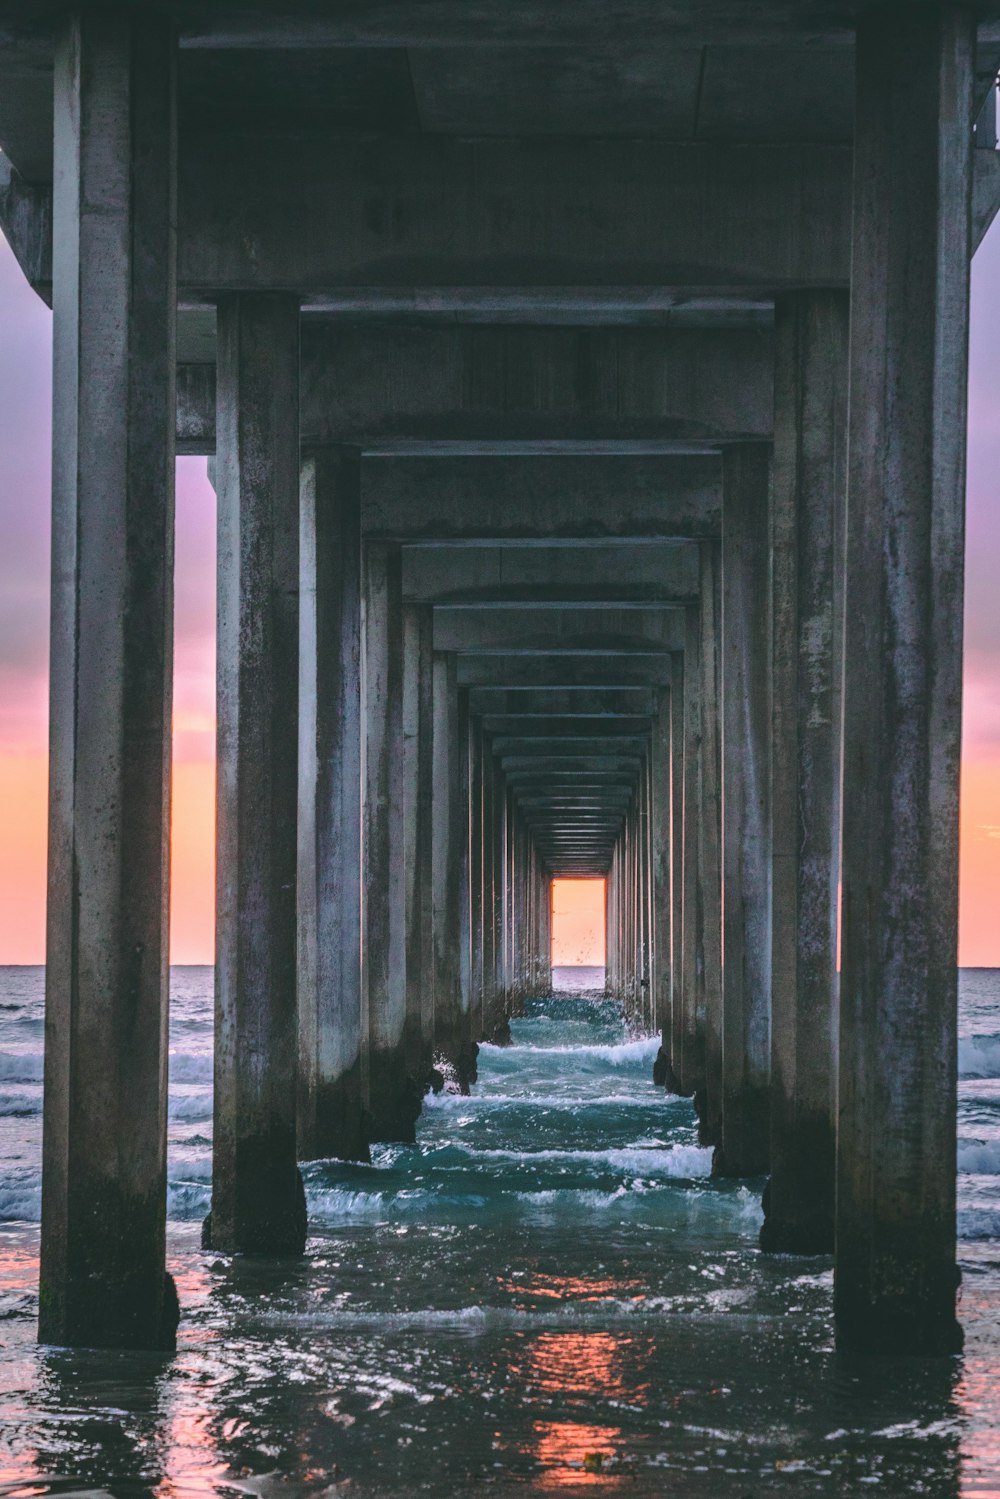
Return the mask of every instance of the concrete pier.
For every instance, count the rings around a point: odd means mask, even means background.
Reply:
[[[837,984],[844,513],[846,494],[846,418],[849,304],[844,292],[803,292],[780,298],[776,307],[776,410],[773,478],[771,723],[772,947],[772,1058],[770,1175],[761,1247],[779,1252],[828,1253],[833,1251]]]
[[[960,757],[966,395],[974,30],[970,12],[932,4],[918,14],[894,7],[866,18],[858,30],[855,217],[852,281],[846,596],[842,942],[835,1296],[838,1340],[843,1347],[949,1353],[962,1343],[956,1318],[955,1199],[958,794]]]
[[[297,1042],[296,1000],[299,569],[299,444],[298,437],[299,309],[297,299],[283,294],[233,294],[218,307],[218,453],[217,756],[215,1069],[212,1205],[204,1242],[214,1250],[260,1254],[298,1254],[305,1248],[306,1206],[296,1153]]]
[[[589,2],[540,20],[530,7],[384,6],[359,29],[341,7],[206,5],[198,19],[168,0],[52,22],[47,5],[9,0],[0,19],[0,225],[27,279],[55,312],[50,840],[41,1335],[60,1342],[169,1346],[176,1304],[164,1274],[168,856],[173,452],[215,459],[219,505],[216,1078],[213,1203],[205,1240],[219,1253],[301,1253],[307,1222],[297,1159],[368,1159],[370,1140],[411,1140],[426,1088],[475,1086],[477,1044],[509,1040],[512,1018],[551,983],[553,881],[604,879],[607,995],[662,1044],[651,1080],[690,1098],[718,1173],[769,1180],[763,1247],[835,1254],[837,1339],[855,1350],[936,1352],[955,1348],[956,890],[968,261],[1000,206],[993,114],[1000,53],[1000,3],[775,3],[636,0],[632,26]]]
[[[154,1349],[174,1347],[178,1299],[165,1269],[168,907],[173,583],[175,238],[175,41],[164,20],[101,14],[62,24],[55,51],[53,474],[48,900],[43,1181],[39,1338],[48,1343]]]
[[[770,1004],[771,993],[770,722],[769,496],[771,455],[765,445],[730,448],[724,458],[722,554],[723,848],[722,1135],[713,1169],[720,1175],[757,1175],[767,1169],[769,1150]]]
[[[370,1138],[374,1141],[412,1141],[423,1088],[410,1070],[405,1037],[407,1016],[405,846],[404,820],[403,641],[401,562],[398,544],[369,540],[365,547],[363,709],[366,732],[364,761],[362,921],[363,985],[363,1051]]]
[[[298,1074],[297,1139],[300,1158],[334,1157],[366,1161],[369,1155],[362,1082],[361,908],[361,775],[362,753],[361,655],[361,455],[357,449],[316,449],[303,456],[301,487],[298,865]]]

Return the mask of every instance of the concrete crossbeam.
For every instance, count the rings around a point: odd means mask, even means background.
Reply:
[[[472,600],[561,600],[567,602],[592,596],[614,601],[669,602],[683,603],[697,596],[699,580],[698,550],[695,543],[645,541],[584,548],[564,547],[471,546],[442,543],[403,547],[403,597],[433,603],[458,603]]]
[[[773,421],[773,337],[770,330],[594,329],[464,326],[431,328],[342,326],[335,319],[302,319],[302,435],[309,443],[350,442],[371,450],[419,451],[420,447],[472,442],[485,449],[510,443],[657,442],[682,445],[770,437]],[[211,365],[181,363],[178,372],[178,440],[182,451],[211,452],[214,448],[215,406]]]

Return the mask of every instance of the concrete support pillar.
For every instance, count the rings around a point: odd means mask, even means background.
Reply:
[[[161,18],[103,14],[82,16],[61,27],[55,50],[53,509],[48,901],[43,1184],[39,1335],[46,1344],[172,1349],[177,1321],[177,1295],[165,1271],[167,1003],[174,457],[175,185],[175,45],[169,26]]]
[[[217,462],[218,507],[216,985],[215,1074],[212,1211],[206,1226],[206,1245],[225,1252],[301,1253],[305,1239],[305,1199],[296,1162],[296,941],[299,526],[299,314],[296,299],[280,294],[240,294],[221,299],[218,309]]]
[[[495,797],[497,772],[488,737],[484,732],[482,743],[483,801],[482,811],[483,905],[482,919],[483,933],[483,1034],[491,1038],[502,1018],[498,1007],[496,922],[495,907],[495,827],[496,805]]]
[[[396,543],[378,540],[365,543],[364,651],[363,689],[366,736],[363,817],[362,961],[370,1138],[374,1141],[413,1141],[423,1091],[409,1069],[404,1037],[406,1025],[406,909],[405,888],[402,593],[400,548]]]
[[[685,616],[683,760],[682,808],[683,830],[680,872],[682,913],[680,998],[672,1012],[672,1064],[680,1092],[692,1095],[703,1085],[699,1039],[704,1030],[704,995],[700,871],[700,826],[702,815],[700,772],[702,727],[700,670],[701,621],[697,605],[688,605]]]
[[[842,949],[835,1306],[838,1341],[847,1348],[944,1354],[957,1349],[955,1237],[957,898],[972,87],[976,21],[972,9],[932,5],[884,7],[863,17],[858,30],[847,530]]]
[[[432,610],[428,605],[406,604],[403,608],[403,851],[405,894],[406,952],[406,994],[404,1044],[407,1071],[423,1090],[430,1081],[433,1061],[433,967],[432,866],[433,683]]]
[[[483,733],[481,722],[474,720],[470,722],[470,781],[469,858],[471,966],[470,971],[470,1032],[474,1039],[486,1038],[485,993],[483,967],[483,887],[484,868],[483,789],[484,774],[483,751]]]
[[[455,656],[435,651],[433,659],[433,712],[434,734],[433,777],[433,847],[432,851],[435,1012],[435,1047],[456,1069],[463,1089],[475,1078],[474,1053],[468,1030],[468,1016],[463,1007],[461,946],[463,935],[461,906],[468,834],[468,816],[462,760],[465,747],[461,727]]]
[[[695,1095],[701,1118],[701,1136],[705,1144],[717,1145],[721,1142],[723,1082],[722,871],[722,708],[721,619],[722,613],[721,548],[718,542],[703,542],[700,547],[700,590],[697,646],[699,738],[699,756],[696,780],[698,844],[697,848],[699,986],[698,1009],[702,1051],[701,1082]]]
[[[771,1169],[761,1247],[778,1252],[825,1253],[833,1251],[835,1120],[836,945],[840,831],[840,652],[843,624],[842,608],[849,296],[845,291],[795,293],[778,299],[772,542],[773,636],[772,669],[772,1024]]]
[[[369,1158],[362,1089],[361,897],[361,455],[357,449],[321,449],[304,456],[300,496],[300,596],[298,918],[298,1150],[300,1158],[335,1157],[361,1161]]]
[[[669,1005],[664,1032],[664,1053],[670,1071],[664,1082],[671,1093],[679,1089],[674,1043],[683,1004],[684,782],[684,737],[686,680],[683,652],[674,652],[671,665],[670,718],[670,825],[671,967]]]
[[[770,450],[763,445],[729,448],[724,457],[723,506],[723,813],[724,817],[723,1056],[722,1141],[713,1167],[718,1174],[745,1176],[766,1171],[769,1153],[770,1001],[770,701],[769,518]]]
[[[669,1048],[669,1025],[671,1009],[671,839],[672,817],[671,792],[671,689],[666,688],[657,693],[656,715],[653,725],[651,747],[652,828],[651,837],[652,927],[652,981],[651,1026],[665,1037]]]

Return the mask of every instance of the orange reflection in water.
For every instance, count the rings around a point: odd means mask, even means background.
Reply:
[[[592,1301],[606,1299],[642,1287],[643,1281],[608,1277],[598,1278],[591,1276],[569,1277],[534,1272],[516,1279],[497,1275],[496,1282],[499,1290],[519,1297],[558,1300]],[[631,1298],[635,1301],[645,1300],[645,1294]]]
[[[536,1480],[536,1486],[545,1489],[572,1486],[593,1486],[616,1487],[623,1482],[624,1474],[615,1471],[615,1464],[622,1444],[623,1434],[619,1428],[561,1421],[548,1423],[534,1423],[532,1451],[543,1470]]]
[[[547,1332],[524,1342],[521,1357],[513,1359],[510,1373],[523,1390],[522,1399],[559,1412],[566,1410],[568,1419],[537,1419],[520,1449],[537,1462],[540,1470],[535,1482],[542,1489],[577,1485],[615,1487],[626,1479],[625,1437],[621,1427],[593,1420],[594,1397],[627,1402],[634,1407],[648,1404],[650,1389],[642,1374],[649,1355],[640,1342],[610,1332],[581,1330],[569,1332]],[[588,1419],[573,1420],[574,1407],[583,1407],[579,1413]]]

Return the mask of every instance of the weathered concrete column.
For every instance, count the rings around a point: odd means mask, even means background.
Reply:
[[[495,903],[495,791],[497,771],[488,736],[484,732],[482,743],[483,800],[482,806],[483,906],[482,919],[483,935],[483,1034],[489,1038],[503,1019],[498,1007],[496,922]]]
[[[461,947],[463,934],[461,906],[468,826],[462,758],[464,750],[455,658],[451,653],[433,652],[433,710],[434,732],[433,781],[433,933],[435,988],[435,1047],[455,1068],[464,1089],[475,1077],[474,1054],[468,1031],[468,1017],[463,1008]]]
[[[730,448],[724,456],[722,568],[723,768],[723,1064],[722,1140],[713,1166],[718,1175],[756,1175],[767,1169],[769,1148],[770,1002],[770,698],[769,519],[770,449],[763,444]]]
[[[470,722],[470,823],[469,879],[470,897],[470,1030],[475,1039],[485,1037],[485,990],[483,974],[483,887],[484,865],[483,809],[484,795],[483,733],[481,721],[473,718]]]
[[[369,1155],[362,1094],[361,893],[361,455],[357,449],[320,449],[306,455],[302,465],[300,499],[300,614],[298,916],[298,1150],[300,1158],[335,1157],[366,1161]]]
[[[652,826],[651,834],[652,930],[652,952],[653,958],[651,1024],[664,1035],[668,1032],[671,1009],[671,917],[672,913],[671,870],[671,689],[665,688],[657,693],[656,714],[652,729],[651,752]]]
[[[164,20],[109,12],[78,17],[62,26],[55,49],[53,512],[48,898],[43,1178],[39,1335],[42,1342],[82,1346],[173,1348],[177,1318],[177,1295],[165,1269],[167,1018],[174,458],[175,186],[175,43]]]
[[[721,1141],[723,1081],[722,888],[722,816],[721,545],[714,541],[700,544],[700,585],[697,654],[700,737],[696,784],[698,840],[697,867],[698,890],[699,1020],[704,1036],[701,1086],[696,1096],[702,1123],[701,1135],[706,1144],[718,1145]]]
[[[296,299],[280,294],[228,295],[218,305],[217,461],[218,523],[216,933],[215,1077],[212,1211],[206,1223],[206,1245],[226,1252],[302,1253],[306,1227],[304,1191],[296,1163],[296,938],[299,525],[299,313]]]
[[[372,1141],[413,1141],[423,1091],[408,1066],[404,1035],[406,1023],[406,910],[405,889],[402,590],[399,544],[373,539],[364,544],[364,645],[363,694],[366,737],[363,812],[362,960],[369,1134]]]
[[[777,300],[776,401],[772,514],[772,1016],[771,1167],[760,1246],[778,1252],[827,1253],[833,1250],[835,1123],[836,942],[840,843],[840,696],[849,296],[845,291],[800,292]]]
[[[431,861],[432,849],[433,689],[432,609],[428,605],[406,604],[403,608],[403,750],[404,756],[403,837],[406,919],[406,1016],[404,1042],[408,1071],[423,1089],[430,1083],[433,1058],[433,941]]]
[[[957,899],[972,88],[975,29],[972,9],[900,5],[865,16],[858,31],[847,532],[842,947],[835,1309],[838,1340],[845,1347],[940,1354],[957,1348],[955,1234]]]
[[[686,1095],[694,1095],[703,1084],[703,1068],[699,1063],[699,1037],[704,1027],[704,1013],[699,1018],[699,1004],[703,1005],[703,967],[700,875],[700,826],[701,816],[700,773],[702,722],[699,668],[701,621],[697,604],[691,604],[685,611],[683,766],[682,804],[683,832],[680,878],[682,888],[681,979],[678,1002],[672,1009],[672,1064],[678,1091]]]
[[[670,1002],[664,1031],[664,1052],[670,1069],[664,1083],[672,1093],[679,1090],[676,1061],[674,1055],[674,1035],[683,1006],[684,824],[684,799],[685,713],[686,678],[683,652],[674,652],[671,659],[670,736],[671,763],[670,800],[671,827],[670,835],[671,953]]]

